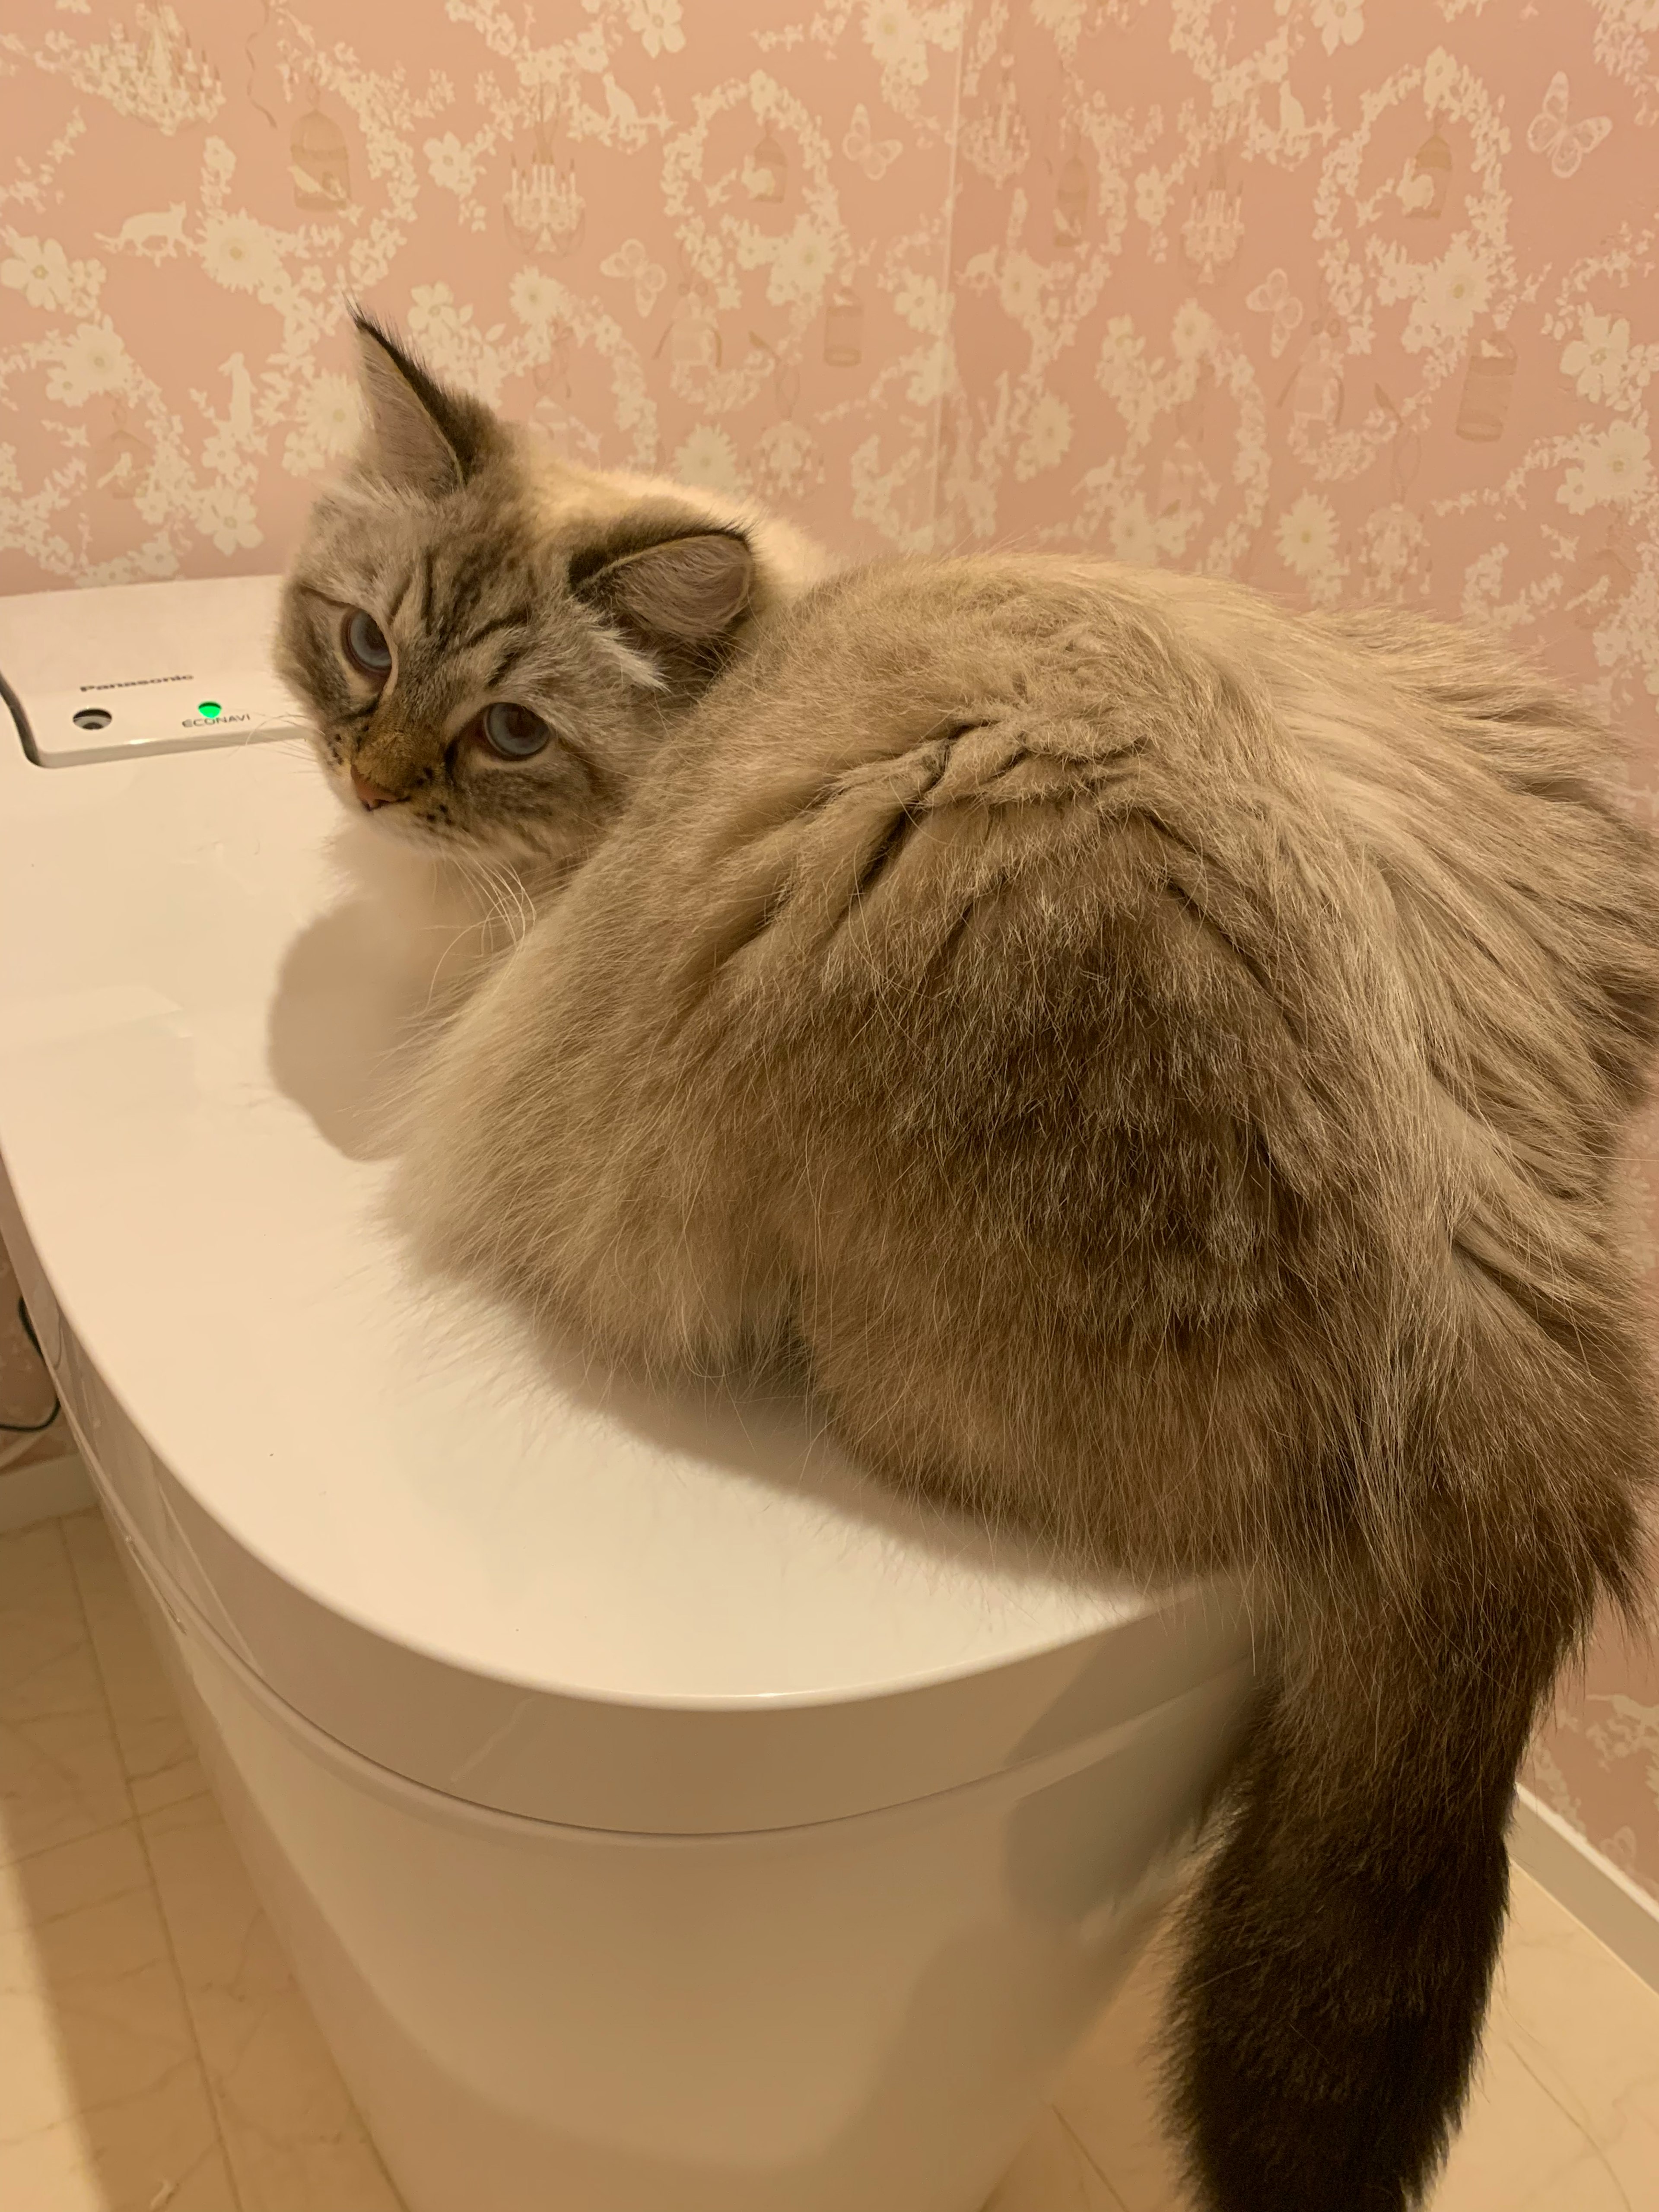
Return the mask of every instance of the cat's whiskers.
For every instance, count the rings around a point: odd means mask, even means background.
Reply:
[[[520,943],[536,918],[534,907],[515,872],[509,865],[490,862],[477,849],[469,851],[457,842],[448,855],[483,905],[486,913],[483,924],[487,945],[494,951],[494,927],[499,925],[510,946]]]

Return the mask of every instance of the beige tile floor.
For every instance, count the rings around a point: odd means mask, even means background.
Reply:
[[[0,1537],[0,2212],[397,2212],[397,2200],[261,1913],[188,1741],[100,1518],[85,1512]],[[1659,1998],[1522,1875],[1479,2093],[1432,2212],[1659,2212]],[[1184,2203],[1154,2117],[1146,2057],[1162,1971],[1156,1949],[1147,1957],[1065,2080],[988,2212],[1176,2212]]]

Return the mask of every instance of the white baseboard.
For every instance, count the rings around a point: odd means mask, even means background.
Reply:
[[[90,1477],[77,1451],[70,1450],[57,1456],[0,1472],[0,1533],[82,1510],[95,1501]]]
[[[1525,1788],[1518,1790],[1510,1833],[1511,1856],[1610,1950],[1656,1990],[1659,1990],[1659,1903],[1601,1854],[1580,1832]]]

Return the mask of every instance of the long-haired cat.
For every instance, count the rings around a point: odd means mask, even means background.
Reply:
[[[543,913],[443,1031],[416,1091],[401,1188],[427,1258],[502,1288],[610,1358],[672,1372],[792,1340],[853,1449],[894,1485],[1034,1526],[1083,1558],[1153,1582],[1231,1570],[1254,1588],[1267,1642],[1260,1709],[1190,1913],[1173,2019],[1174,2101],[1202,2201],[1219,2212],[1400,2212],[1434,2172],[1466,2094],[1506,1905],[1505,1824],[1528,1730],[1602,1595],[1634,1607],[1654,1439],[1633,1296],[1618,1253],[1614,1158],[1659,1032],[1659,880],[1649,842],[1620,810],[1601,728],[1502,650],[1404,614],[1293,617],[1233,585],[1072,560],[889,561],[813,582],[754,519],[556,470],[371,331],[365,337],[373,433],[355,474],[321,502],[285,604],[285,663],[313,708],[325,768],[380,818],[523,866]]]

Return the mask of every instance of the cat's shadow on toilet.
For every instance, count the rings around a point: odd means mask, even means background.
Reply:
[[[388,1158],[394,1149],[397,1111],[412,1053],[465,983],[485,945],[486,934],[467,888],[427,857],[349,820],[331,839],[328,855],[341,885],[337,901],[296,934],[283,959],[267,1024],[267,1065],[276,1088],[305,1111],[327,1144],[357,1162]]]

